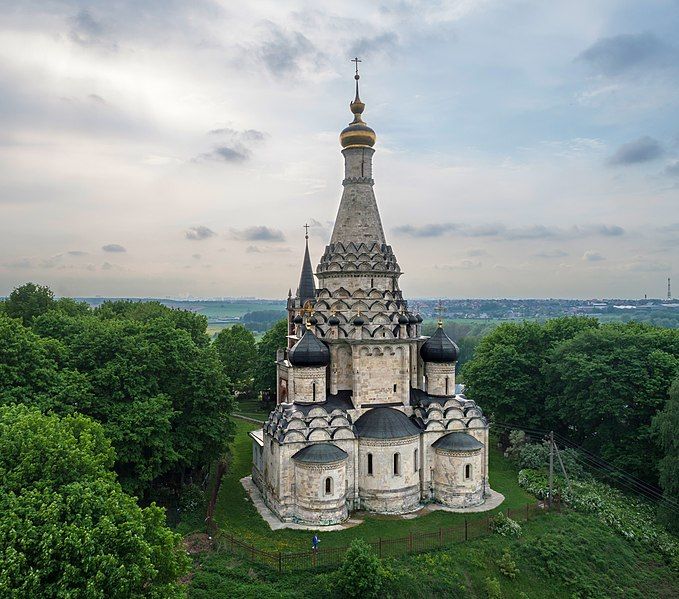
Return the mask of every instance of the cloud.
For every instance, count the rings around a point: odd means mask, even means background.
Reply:
[[[638,139],[620,146],[617,150],[614,155],[609,158],[608,163],[612,165],[626,165],[646,162],[654,160],[660,157],[664,154],[664,150],[658,141],[648,136],[645,136]]]
[[[351,56],[368,57],[378,54],[392,51],[398,45],[399,39],[395,32],[390,31],[371,37],[363,37],[355,40],[350,48],[349,53]]]
[[[196,260],[200,260],[202,258],[201,254],[195,253],[196,254],[192,254],[192,258]]]
[[[554,249],[552,250],[543,250],[532,255],[535,257],[551,259],[554,258],[559,258],[564,257],[568,255],[568,253],[562,250],[558,249]]]
[[[305,35],[297,31],[287,31],[267,20],[266,24],[269,29],[269,37],[255,49],[255,55],[264,65],[270,73],[277,77],[283,77],[293,75],[302,70],[301,63],[315,64],[317,69],[321,63],[326,63],[326,58]]]
[[[70,39],[74,42],[84,47],[98,46],[105,47],[112,50],[117,50],[117,44],[107,39],[107,33],[105,28],[100,21],[96,20],[87,9],[81,9],[71,20],[71,27],[69,33]]]
[[[473,257],[477,257],[489,255],[487,251],[483,249],[471,249],[466,252],[466,256]]]
[[[469,225],[460,223],[436,223],[419,226],[405,225],[394,228],[396,234],[417,238],[438,237],[452,233],[461,237],[488,237],[508,241],[546,239],[571,239],[595,236],[603,236],[607,237],[624,235],[624,229],[617,225],[576,225],[569,228],[564,228],[542,225],[536,225],[512,228],[501,224]]]
[[[209,160],[219,161],[233,163],[237,163],[245,161],[249,158],[251,154],[249,150],[240,144],[236,144],[232,146],[224,145],[215,147],[212,151],[200,154],[193,160],[197,162]]]
[[[26,258],[22,258],[8,262],[2,264],[4,267],[14,269],[26,269],[32,267],[32,263],[30,259]]]
[[[598,252],[590,250],[588,250],[583,253],[582,260],[588,262],[593,262],[602,261],[606,258]]]
[[[666,166],[663,172],[666,176],[679,177],[679,159]]]
[[[261,131],[250,129],[240,131],[230,128],[217,128],[207,132],[211,135],[226,136],[230,138],[248,142],[259,141],[263,141],[267,136],[267,134]]]
[[[255,253],[259,254],[270,253],[288,253],[291,251],[290,248],[284,247],[274,247],[262,246],[250,245],[245,249],[246,253]]]
[[[68,254],[67,255],[79,257],[77,256],[83,256],[88,255],[88,252],[84,251],[76,250],[71,251],[65,252]]]
[[[600,39],[579,55],[578,59],[587,63],[595,70],[607,76],[616,76],[631,71],[647,70],[670,66],[672,62],[672,55],[677,53],[672,48],[660,40],[653,33],[648,32],[639,34],[624,34]]]
[[[285,237],[282,231],[264,226],[254,226],[241,230],[235,229],[231,229],[231,238],[241,241],[265,241],[277,243],[285,241]]]
[[[465,259],[455,264],[445,265],[436,266],[435,268],[443,270],[473,270],[478,269],[482,267],[482,262],[480,261],[467,260]]]
[[[639,260],[627,263],[622,266],[623,270],[637,272],[669,272],[670,268],[669,263],[646,261],[648,260]]]
[[[216,233],[206,226],[201,225],[192,227],[185,231],[185,238],[189,240],[203,240],[207,239],[216,235]]]
[[[107,244],[103,246],[102,245],[102,250],[106,252],[117,253],[123,253],[127,251],[126,248],[121,245],[117,244]]]

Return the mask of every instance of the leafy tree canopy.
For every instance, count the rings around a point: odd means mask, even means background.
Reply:
[[[275,324],[270,330],[265,333],[257,345],[257,356],[254,373],[255,389],[258,391],[269,389],[275,391],[277,385],[276,378],[276,368],[275,363],[277,350],[283,348],[287,347],[288,324],[286,319],[282,319]]]
[[[666,498],[676,503],[679,496],[679,378],[674,380],[670,390],[669,398],[663,410],[658,413],[653,420],[652,429],[664,454],[658,465],[660,484]],[[662,517],[675,533],[679,533],[679,521],[677,517],[676,509],[669,509],[673,506],[664,506]]]
[[[163,511],[154,505],[143,509],[138,507],[134,499],[123,492],[110,469],[114,459],[114,453],[100,425],[80,415],[61,418],[55,415],[43,415],[36,409],[19,405],[0,407],[0,595],[4,597],[48,597],[99,598],[141,596],[163,598],[184,596],[184,590],[176,580],[187,571],[188,561],[181,545],[181,538],[165,527]]]
[[[5,302],[4,307],[5,312],[8,316],[21,319],[24,324],[29,325],[35,317],[40,315],[51,309],[55,303],[53,292],[48,287],[29,282],[13,290]]]
[[[240,324],[223,329],[217,336],[214,342],[214,346],[219,356],[225,374],[233,384],[234,390],[242,393],[251,390],[257,355],[257,348],[254,336],[250,331]]]

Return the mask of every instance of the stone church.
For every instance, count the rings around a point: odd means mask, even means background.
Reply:
[[[455,392],[455,375],[458,348],[440,326],[429,338],[421,335],[422,317],[410,309],[399,288],[401,270],[391,246],[387,245],[373,189],[372,159],[377,135],[362,119],[365,106],[359,97],[359,75],[356,71],[356,98],[349,104],[354,119],[339,135],[345,167],[343,191],[331,239],[313,275],[307,240],[298,290],[288,298],[288,347],[277,351],[277,404],[261,430],[253,431],[253,480],[266,504],[281,520],[323,525],[340,523],[355,509],[392,514],[411,512],[431,502],[454,508],[480,505],[488,494],[488,424],[478,405]]]

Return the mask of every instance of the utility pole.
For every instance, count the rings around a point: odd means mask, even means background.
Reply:
[[[550,431],[550,443],[549,466],[549,483],[548,506],[551,511],[552,506],[553,486],[553,475],[554,453],[554,436],[553,431]]]

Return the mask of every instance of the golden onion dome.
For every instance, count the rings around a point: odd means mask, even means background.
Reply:
[[[354,116],[354,120],[340,133],[340,142],[343,148],[359,146],[360,147],[372,147],[376,141],[376,135],[374,130],[368,126],[362,119],[362,114],[365,108],[365,104],[359,99],[358,81],[360,77],[357,73],[355,76],[356,84],[356,97],[350,104],[350,109]]]

